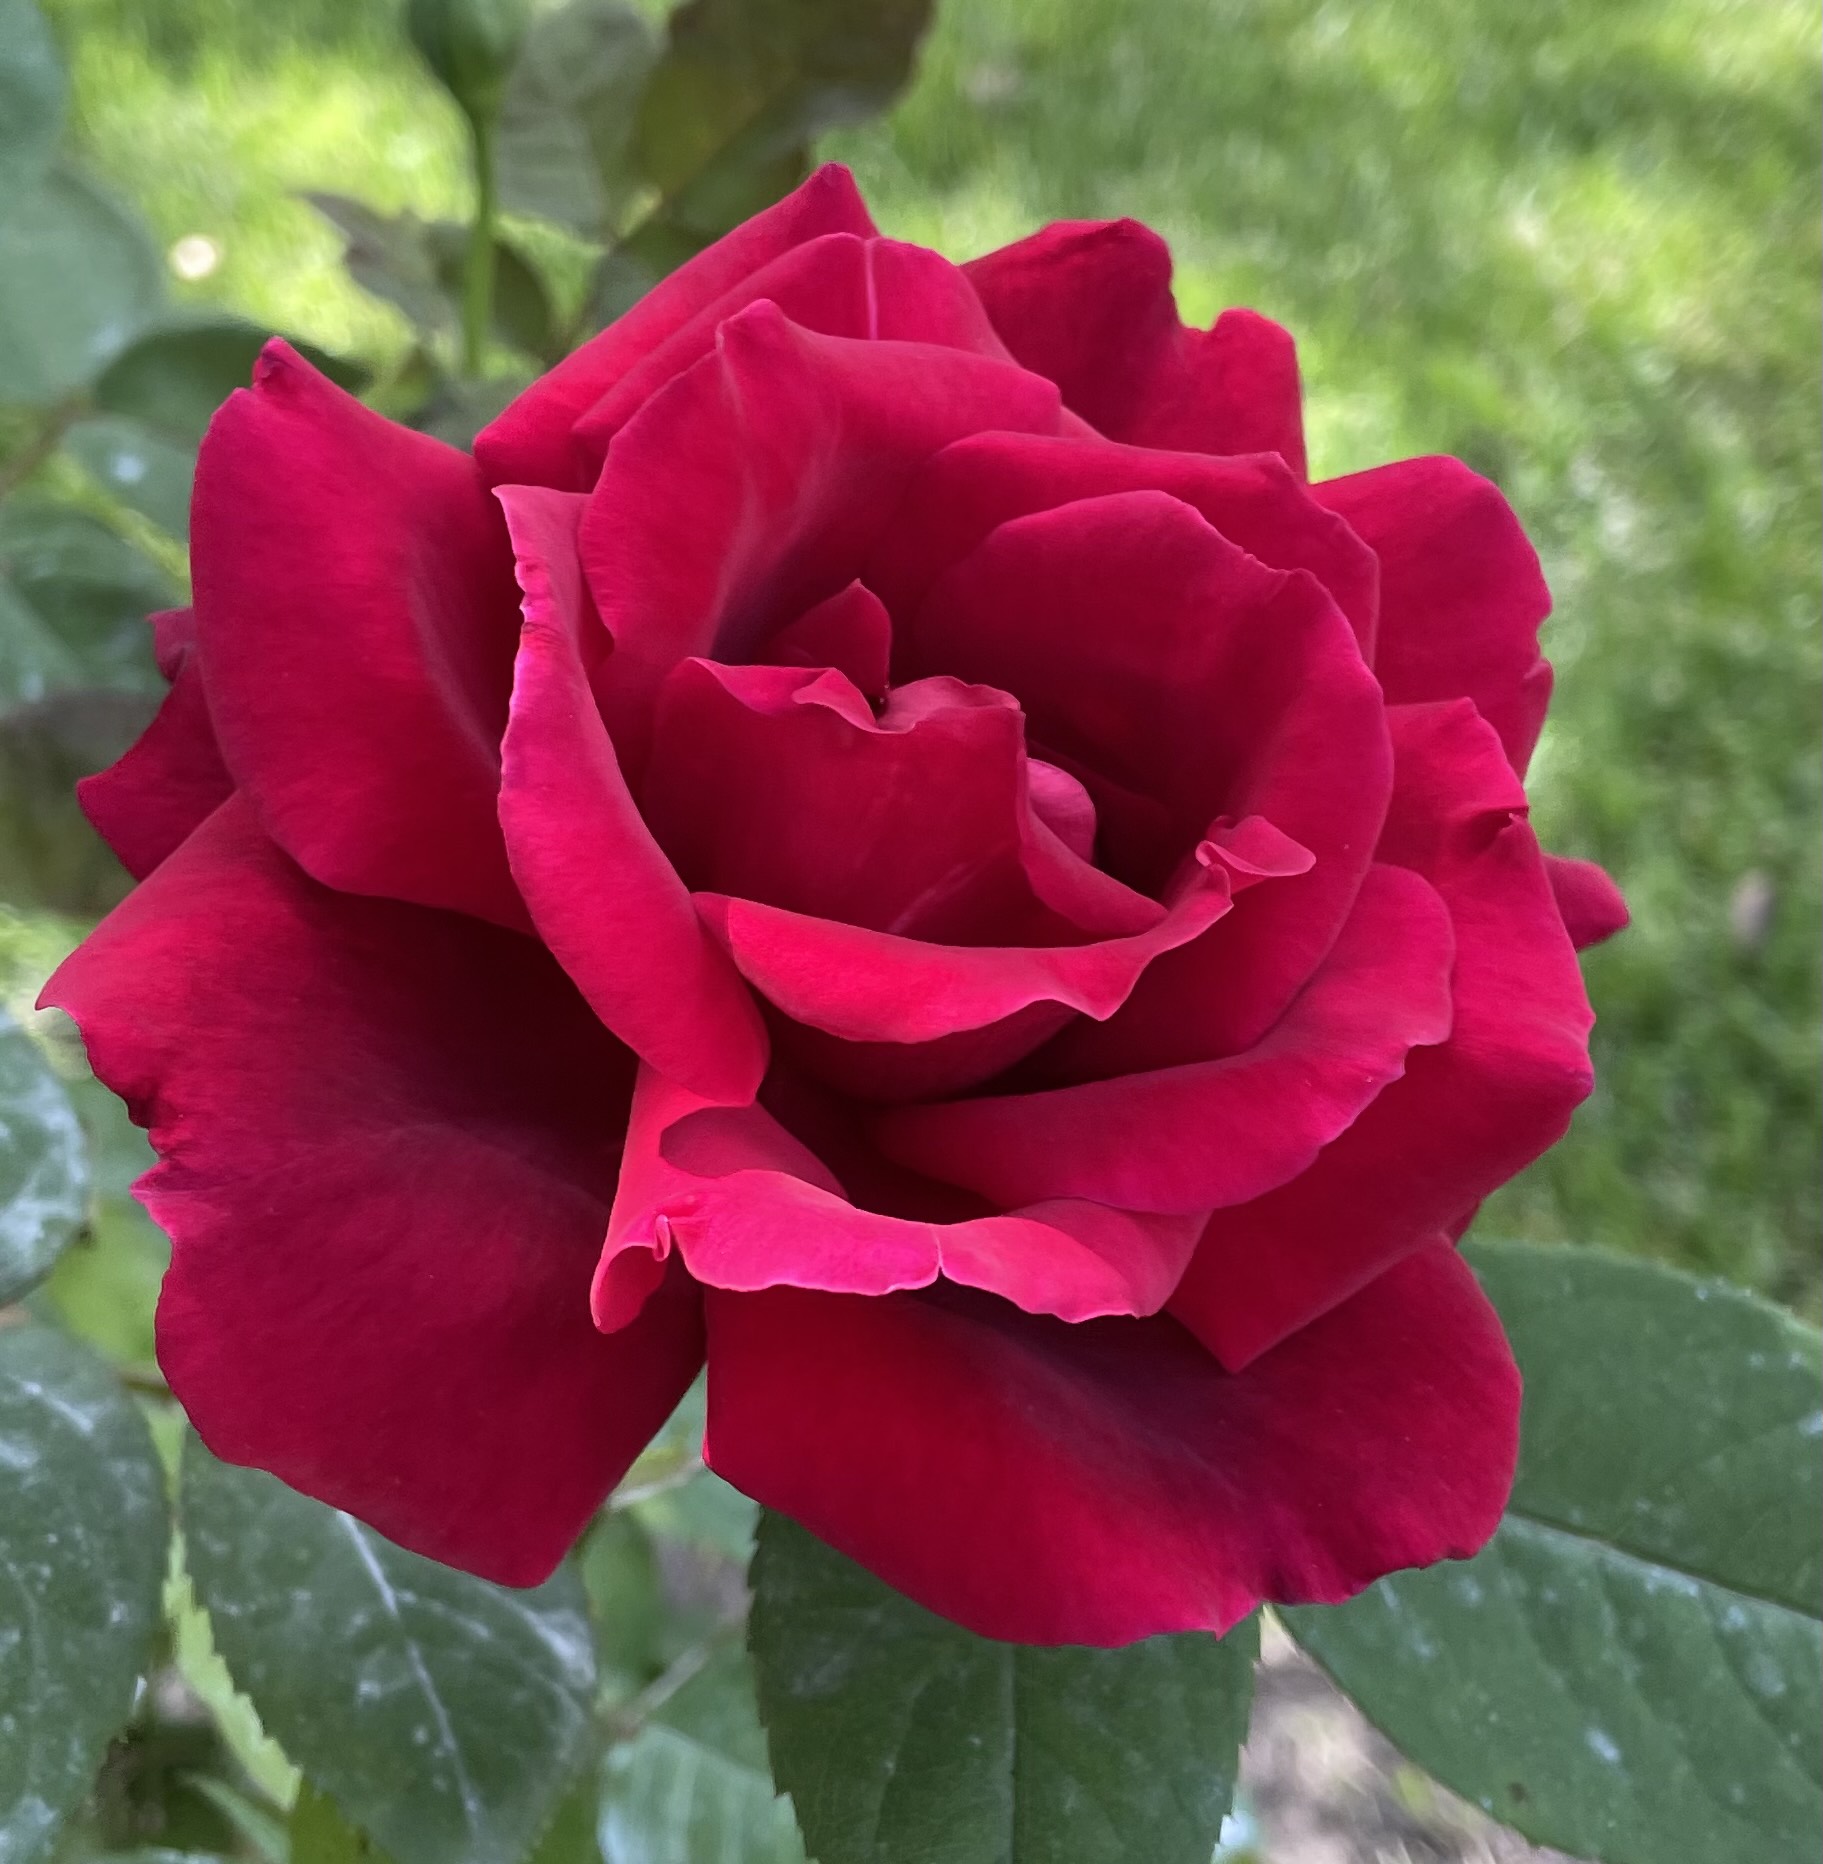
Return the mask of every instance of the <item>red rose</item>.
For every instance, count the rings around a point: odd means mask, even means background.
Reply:
[[[708,1357],[710,1464],[932,1608],[987,1635],[1096,1644],[1233,1622],[1262,1600],[1339,1600],[1390,1569],[1472,1552],[1495,1527],[1511,1479],[1519,1384],[1493,1314],[1451,1246],[1482,1197],[1556,1140],[1588,1087],[1588,1010],[1572,948],[1625,918],[1604,876],[1539,854],[1520,782],[1550,684],[1534,638],[1548,600],[1533,552],[1497,491],[1447,458],[1306,485],[1291,340],[1251,312],[1180,327],[1163,243],[1134,223],[1058,225],[965,268],[877,235],[847,174],[832,168],[707,251],[522,396],[466,453],[386,423],[276,344],[209,431],[194,497],[195,611],[159,619],[171,695],[142,742],[83,791],[89,814],[143,883],[48,987],[161,1154],[141,1193],[175,1244],[159,1312],[161,1362],[205,1439],[440,1559],[518,1584],[546,1574]]]

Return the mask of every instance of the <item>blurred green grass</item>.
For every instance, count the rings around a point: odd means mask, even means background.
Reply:
[[[1725,1272],[1808,1308],[1817,1304],[1819,656],[1819,17],[1801,0],[1540,0],[1518,9],[1490,0],[947,0],[915,86],[889,120],[826,146],[854,165],[884,227],[964,257],[1050,218],[1134,214],[1172,240],[1187,315],[1247,302],[1290,323],[1303,345],[1314,470],[1325,475],[1416,452],[1452,451],[1502,482],[1541,548],[1559,605],[1549,635],[1560,694],[1535,772],[1535,814],[1551,846],[1605,861],[1629,892],[1635,928],[1588,959],[1601,1083],[1567,1143],[1490,1205],[1485,1231],[1606,1244]],[[370,355],[403,346],[403,326],[341,278],[335,239],[291,191],[322,186],[428,214],[460,212],[464,194],[458,122],[401,45],[393,6],[357,0],[48,0],[75,71],[77,132],[90,160],[142,206],[166,244],[200,233],[220,248],[216,271],[183,290]]]

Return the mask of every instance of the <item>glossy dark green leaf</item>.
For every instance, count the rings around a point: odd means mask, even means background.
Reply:
[[[560,361],[563,351],[558,335],[555,312],[541,276],[508,241],[496,239],[492,319],[494,334],[501,343],[547,362]],[[461,296],[469,230],[453,222],[435,222],[424,228],[452,321]]]
[[[30,909],[44,908],[78,917],[99,917],[125,896],[131,878],[83,817],[75,791],[76,780],[114,763],[150,721],[157,701],[132,691],[76,688],[0,713],[0,902]],[[5,629],[4,596],[0,591],[0,631]]]
[[[344,262],[351,276],[363,289],[398,308],[417,329],[435,331],[449,328],[455,316],[429,242],[426,223],[413,214],[388,215],[348,197],[326,192],[309,192],[303,197],[338,229],[344,239]]]
[[[643,93],[633,148],[639,171],[662,197],[658,218],[710,239],[792,186],[814,138],[839,125],[862,120],[885,107],[908,79],[917,46],[934,10],[928,0],[689,0],[670,16],[667,45]]]
[[[56,1328],[27,1324],[0,1328],[0,1855],[10,1864],[36,1864],[48,1855],[60,1821],[87,1793],[109,1742],[126,1719],[158,1625],[168,1532],[164,1474],[142,1415],[101,1360]]]
[[[765,1738],[758,1719],[750,1664],[736,1645],[721,1648],[628,1739],[611,1749],[604,1767],[598,1837],[603,1864],[693,1864],[713,1859],[719,1864],[804,1864],[805,1852],[788,1802],[778,1797],[768,1767]]]
[[[398,1549],[353,1518],[297,1494],[264,1473],[222,1465],[191,1438],[183,1455],[182,1512],[188,1565],[198,1600],[209,1613],[218,1650],[270,1734],[320,1791],[400,1864],[517,1864],[553,1815],[590,1736],[596,1666],[582,1590],[571,1570],[529,1592],[498,1587]]]
[[[289,1848],[288,1864],[387,1864],[383,1853],[360,1829],[349,1822],[330,1799],[306,1781],[301,1784],[288,1826]]]
[[[81,1225],[86,1208],[88,1175],[87,1146],[69,1096],[32,1039],[0,1008],[0,1306],[13,1301],[42,1278]]]
[[[1506,1325],[1527,1383],[1520,1472],[1506,1523],[1476,1560],[1389,1578],[1349,1605],[1284,1613],[1292,1632],[1408,1755],[1452,1788],[1536,1839],[1614,1864],[1681,1864],[1696,1858],[1810,1864],[1823,1811],[1823,1380],[1816,1334],[1742,1292],[1593,1252],[1487,1244],[1470,1253]]]
[[[0,206],[0,402],[44,407],[87,385],[155,310],[162,292],[162,259],[135,218],[87,177],[57,165],[30,191]]]
[[[147,615],[180,601],[182,593],[167,573],[133,544],[88,512],[45,498],[20,496],[0,507],[0,581],[31,608],[72,653],[79,683],[162,693],[165,684],[156,669]]]
[[[33,0],[0,0],[0,204],[16,198],[37,184],[51,158],[61,125],[67,86],[54,38]]]
[[[750,1637],[775,1780],[794,1800],[808,1847],[821,1864],[1081,1864],[1207,1864],[1228,1809],[1251,1700],[1258,1626],[1251,1620],[1222,1640],[1206,1636],[1160,1637],[1119,1650],[1027,1647],[983,1640],[918,1607],[781,1516],[763,1516],[753,1570],[754,1600]]]
[[[196,459],[195,446],[175,442],[130,419],[101,416],[75,422],[64,437],[64,450],[116,499],[179,541],[187,541],[190,498]]]
[[[645,16],[621,0],[572,0],[535,20],[507,86],[496,142],[499,194],[507,210],[545,218],[589,237],[600,237],[637,185],[626,158],[640,92],[657,54],[657,38]]]
[[[273,333],[267,327],[230,315],[218,313],[162,323],[136,337],[104,369],[93,387],[94,404],[105,413],[130,418],[176,445],[194,447],[200,442],[215,411],[236,388],[248,386],[259,354]],[[289,341],[312,365],[349,392],[359,393],[372,377],[364,366],[293,337]]]

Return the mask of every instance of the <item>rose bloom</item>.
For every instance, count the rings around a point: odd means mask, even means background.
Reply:
[[[382,420],[275,343],[209,430],[194,491],[194,610],[156,618],[170,696],[140,743],[82,791],[90,817],[142,883],[47,987],[160,1154],[139,1195],[174,1242],[158,1313],[160,1363],[204,1439],[437,1559],[516,1585],[546,1576],[706,1362],[710,1467],[937,1612],[990,1637],[1097,1644],[1233,1623],[1262,1601],[1338,1601],[1394,1568],[1473,1553],[1497,1525],[1514,1467],[1520,1383],[1495,1316],[1453,1246],[1481,1199],[1557,1139],[1591,1083],[1577,945],[1617,929],[1625,910],[1598,869],[1540,855],[1521,782],[1550,688],[1535,636],[1549,602],[1534,553],[1500,493],[1453,459],[1420,459],[1308,484],[1291,339],[1251,311],[1183,328],[1163,242],[1134,222],[1057,224],[965,267],[878,235],[846,171],[830,167],[688,264],[514,402],[465,452]]]

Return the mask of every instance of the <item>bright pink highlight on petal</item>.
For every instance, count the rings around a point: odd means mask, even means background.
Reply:
[[[983,1299],[905,1295],[867,1301],[799,1290],[708,1294],[710,1377],[706,1454],[713,1469],[751,1496],[786,1513],[920,1603],[981,1635],[1029,1643],[1115,1645],[1166,1631],[1224,1631],[1263,1602],[1340,1602],[1392,1570],[1475,1553],[1499,1524],[1516,1458],[1520,1382],[1494,1314],[1466,1265],[1446,1246],[1426,1248],[1240,1375],[1227,1374],[1168,1317],[1066,1326]]]
[[[873,1297],[931,1285],[939,1278],[995,1293],[1023,1309],[1075,1322],[1101,1315],[1156,1313],[1173,1289],[1197,1235],[1196,1221],[1126,1212],[1079,1200],[1051,1199],[999,1215],[947,1224],[858,1209],[825,1164],[763,1108],[711,1108],[646,1070],[637,1087],[623,1173],[591,1299],[598,1326],[609,1330],[637,1314],[662,1262],[675,1248],[694,1278],[710,1286],[747,1291],[785,1285]]]
[[[648,1061],[711,1099],[737,1103],[751,1099],[765,1070],[767,1042],[746,988],[699,922],[687,891],[633,803],[592,695],[585,657],[610,651],[581,582],[574,542],[582,501],[571,494],[509,486],[498,493],[515,541],[524,596],[524,624],[505,741],[500,814],[516,878],[540,934],[605,1024]]]

